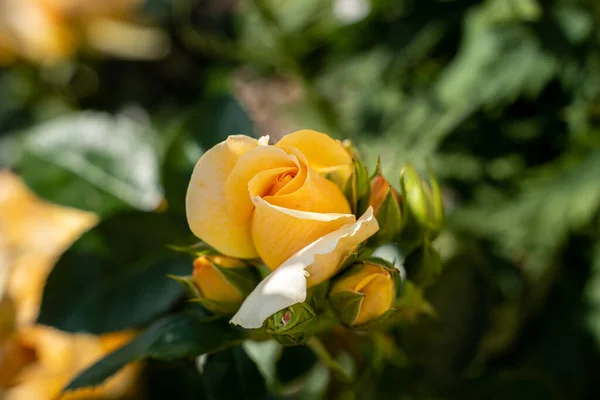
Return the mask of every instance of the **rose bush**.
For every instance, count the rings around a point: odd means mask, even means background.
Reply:
[[[326,176],[334,176],[342,183],[350,176],[352,169],[352,157],[341,143],[320,132],[303,130],[284,136],[276,145],[268,145],[268,136],[258,140],[244,136],[231,136],[204,154],[195,166],[187,192],[186,209],[189,226],[195,235],[224,255],[245,259],[260,258],[273,273],[260,283],[231,321],[247,328],[259,328],[267,317],[286,307],[305,300],[307,288],[328,280],[337,273],[344,260],[364,241],[379,229],[371,208],[357,221],[340,187]]]

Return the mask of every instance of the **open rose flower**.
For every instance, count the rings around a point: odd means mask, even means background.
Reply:
[[[305,300],[307,287],[321,283],[336,274],[345,258],[353,252],[358,245],[376,232],[379,227],[370,208],[358,221],[351,212],[349,204],[339,187],[323,175],[328,174],[347,176],[352,167],[352,158],[341,144],[324,134],[308,130],[303,130],[284,136],[274,147],[267,144],[267,136],[258,140],[243,136],[231,136],[204,154],[195,167],[187,193],[186,209],[189,225],[195,235],[224,255],[247,259],[260,257],[273,272],[249,295],[231,322],[247,328],[258,328],[272,314],[291,305]]]

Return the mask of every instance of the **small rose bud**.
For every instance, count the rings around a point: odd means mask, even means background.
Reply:
[[[375,215],[380,227],[379,231],[374,235],[370,241],[375,247],[395,240],[402,230],[402,217],[400,203],[400,196],[393,188],[387,180],[381,175],[377,175],[371,179],[370,190],[369,205],[373,207]]]
[[[399,275],[397,270],[370,261],[366,261],[354,265],[333,282],[329,297],[331,305],[343,323],[348,326],[358,326],[375,321],[386,314],[391,308],[396,298]]]
[[[313,309],[306,303],[297,303],[274,314],[266,320],[266,332],[280,343],[286,346],[292,346],[305,344],[308,339],[314,334],[317,318]]]
[[[243,301],[258,283],[258,277],[255,269],[244,262],[234,258],[217,255],[205,255],[195,259],[192,277],[194,285],[197,290],[198,299],[205,307],[214,312],[226,314],[231,314],[236,312]]]
[[[412,164],[406,164],[402,170],[400,179],[405,200],[405,205],[407,210],[416,223],[420,225],[434,236],[440,231],[444,222],[444,211],[441,193],[438,183],[433,173],[429,169],[429,182],[423,180]]]

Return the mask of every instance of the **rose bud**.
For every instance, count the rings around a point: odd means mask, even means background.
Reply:
[[[444,211],[441,193],[437,180],[431,171],[429,171],[429,182],[423,180],[412,164],[406,164],[402,170],[400,179],[405,200],[405,206],[411,218],[419,225],[433,236],[437,235],[441,229],[444,222]]]
[[[377,246],[396,240],[402,229],[402,217],[400,205],[400,196],[389,183],[384,176],[378,174],[371,179],[370,186],[370,190],[369,205],[374,208],[375,215],[380,227],[379,231],[370,239],[370,243]]]
[[[230,314],[235,313],[243,301],[254,288],[258,282],[257,271],[246,263],[240,260],[234,258],[216,255],[207,255],[199,257],[194,260],[194,268],[192,276],[194,285],[197,290],[198,301],[202,303],[206,308],[214,312],[224,314]]]
[[[313,335],[317,319],[316,315],[312,308],[306,303],[297,303],[287,308],[277,312],[267,319],[266,326],[266,332],[280,343],[286,346],[290,346],[303,345]]]
[[[397,295],[399,282],[399,270],[382,265],[377,261],[366,261],[354,265],[333,282],[329,297],[330,303],[343,323],[348,326],[358,326],[375,321],[384,316],[391,309]]]

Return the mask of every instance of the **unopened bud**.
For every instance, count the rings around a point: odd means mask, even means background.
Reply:
[[[293,346],[305,344],[308,339],[313,336],[317,321],[317,317],[313,309],[306,303],[297,303],[274,314],[266,321],[266,332],[280,343],[286,346]]]
[[[437,235],[441,229],[444,222],[444,212],[441,192],[437,180],[431,171],[429,171],[429,182],[423,180],[412,164],[406,164],[402,170],[400,179],[404,196],[406,209],[414,221],[433,236]]]
[[[397,295],[399,282],[399,273],[395,268],[382,265],[373,261],[366,261],[354,265],[333,282],[329,297],[331,305],[340,319],[345,325],[354,327],[373,322],[384,316],[392,307]]]
[[[259,281],[258,273],[253,267],[238,259],[217,255],[204,255],[195,259],[192,276],[183,277],[171,276],[184,286],[193,298],[193,300],[199,302],[209,310],[219,314],[232,314],[236,312],[244,300],[256,286]]]
[[[369,205],[373,207],[376,218],[381,229],[369,240],[375,247],[395,240],[402,230],[402,219],[400,203],[400,196],[393,188],[387,180],[381,175],[377,175],[371,179],[370,190]]]

